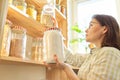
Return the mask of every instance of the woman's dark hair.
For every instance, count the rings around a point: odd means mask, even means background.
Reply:
[[[106,46],[113,47],[114,47],[120,50],[120,28],[115,18],[109,15],[101,15],[103,14],[99,15],[101,14],[97,14],[92,17],[92,18],[96,19],[102,26],[106,26],[108,29],[108,30],[104,38],[102,43],[102,47]]]

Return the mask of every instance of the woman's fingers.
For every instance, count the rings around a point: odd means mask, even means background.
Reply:
[[[51,66],[47,63],[44,61],[43,60],[43,64],[48,68],[46,69],[51,70]]]
[[[59,61],[57,55],[54,55],[54,59],[58,64]]]

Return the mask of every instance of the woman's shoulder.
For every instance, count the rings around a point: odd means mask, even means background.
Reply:
[[[120,50],[116,48],[112,47],[105,47],[101,48],[100,54],[101,53],[102,54],[113,55],[120,56]]]
[[[100,49],[103,51],[111,51],[114,52],[112,51],[120,52],[120,50],[114,47],[104,47]]]

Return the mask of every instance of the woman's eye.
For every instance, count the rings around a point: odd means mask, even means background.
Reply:
[[[90,28],[94,25],[90,24],[89,27]]]

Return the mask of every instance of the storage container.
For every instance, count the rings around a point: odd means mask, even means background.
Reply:
[[[26,13],[26,9],[27,5],[25,1],[26,0],[13,0],[13,5],[25,13]]]
[[[43,38],[42,38],[36,37],[38,38],[34,38],[32,42],[31,56],[31,59],[37,61],[42,61],[43,53]]]
[[[27,5],[27,9],[26,13],[32,18],[36,20],[37,12],[34,5],[33,5],[29,3]]]
[[[54,55],[57,55],[58,59],[62,62],[64,62],[64,56],[63,52],[64,54],[63,45],[63,37],[61,32],[59,28],[55,27],[54,28],[50,28],[48,29],[44,32],[43,43],[43,50],[44,54],[43,58],[44,56],[44,61],[46,61],[48,63],[55,63],[54,59]]]
[[[2,41],[2,47],[1,52],[1,56],[9,56],[10,43],[11,35],[11,30],[12,22],[8,20],[6,20],[6,22],[4,26],[3,36]]]
[[[13,56],[21,58],[25,58],[26,42],[26,30],[20,26],[14,26],[16,27],[12,28],[12,33],[10,47],[10,56]]]
[[[53,5],[48,4],[44,6],[42,10],[41,17],[41,24],[49,28],[54,26],[54,22],[55,14],[55,9]]]

